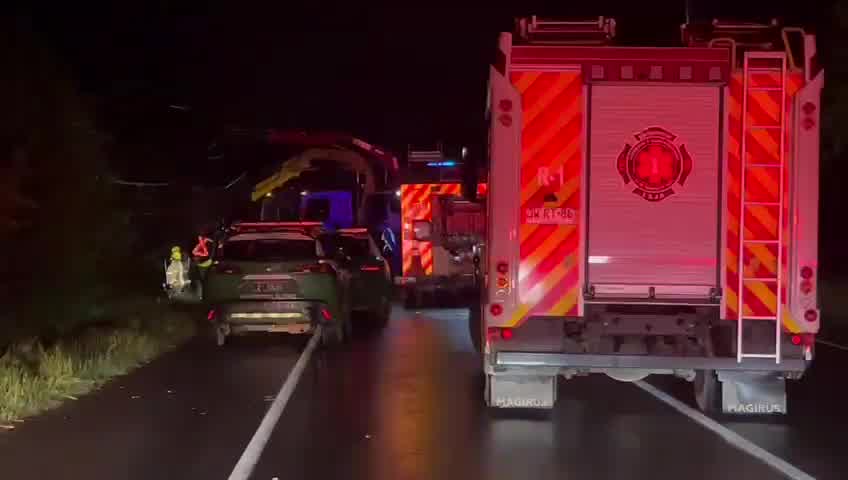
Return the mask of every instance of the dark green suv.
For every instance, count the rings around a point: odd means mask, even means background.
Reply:
[[[229,336],[250,332],[281,332],[293,334],[309,334],[320,324],[323,329],[322,339],[325,344],[341,344],[351,333],[351,306],[350,273],[331,258],[331,252],[325,252],[313,224],[292,224],[270,223],[235,225],[228,236],[219,244],[205,280],[204,299],[210,308],[208,319],[214,323],[218,345],[223,345]]]
[[[391,302],[393,285],[390,266],[388,262],[381,254],[380,250],[366,229],[362,228],[338,229],[332,234],[321,236],[326,249],[335,251],[340,266],[350,272],[351,278],[350,285],[353,310],[367,312],[377,326],[384,327],[389,321],[392,306]]]

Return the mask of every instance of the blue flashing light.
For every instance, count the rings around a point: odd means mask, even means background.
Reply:
[[[429,167],[452,167],[456,166],[456,162],[454,161],[442,161],[438,162],[428,162],[426,165]]]

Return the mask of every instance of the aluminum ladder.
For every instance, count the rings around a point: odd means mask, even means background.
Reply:
[[[779,364],[781,360],[782,316],[783,309],[782,287],[782,276],[784,252],[782,247],[784,222],[783,215],[785,171],[786,103],[787,58],[785,52],[773,52],[749,51],[744,54],[743,73],[743,87],[741,157],[741,184],[738,271],[739,282],[738,289],[737,362],[741,363],[745,358],[758,358],[773,359]],[[752,167],[761,168],[779,168],[779,181],[777,202],[749,201],[747,187],[747,170]],[[771,320],[775,322],[775,344],[774,353],[745,353],[743,342],[743,325],[745,320]],[[777,232],[777,239],[746,239],[745,215],[750,206],[776,207],[778,211]],[[758,163],[755,157],[749,164],[748,155],[748,133],[764,129],[780,129],[779,160],[778,164],[768,163]],[[757,316],[745,315],[746,282],[752,281],[775,285],[776,299],[775,316]],[[760,91],[768,91],[777,92],[780,96],[780,112],[776,123],[768,125],[749,124],[749,94]],[[775,275],[770,277],[746,276],[745,263],[745,246],[755,244],[776,245],[776,262]],[[752,84],[751,75],[758,73],[780,73],[779,85],[761,86]]]

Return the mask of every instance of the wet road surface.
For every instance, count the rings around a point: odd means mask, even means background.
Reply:
[[[199,338],[180,350],[166,355],[125,377],[116,379],[101,390],[20,425],[16,430],[0,436],[0,479],[203,479],[226,478],[261,419],[269,403],[265,398],[275,396],[287,371],[294,365],[302,339],[293,338],[294,342],[282,342],[259,337],[238,342],[220,351],[209,338]]]
[[[488,411],[482,405],[482,382],[478,357],[472,353],[463,310],[449,309],[412,312],[396,307],[390,326],[384,332],[361,328],[352,342],[339,351],[316,350],[262,453],[252,479],[450,479],[454,478],[693,479],[723,478],[776,479],[785,477],[637,387],[598,375],[561,382],[557,408],[547,413]],[[247,338],[221,350],[203,337],[92,394],[0,436],[0,477],[14,479],[227,478],[304,346],[307,339]],[[843,404],[842,372],[836,366],[848,362],[848,352],[820,346],[816,363],[804,380],[790,387],[790,413],[785,419],[719,420],[725,426],[819,479],[844,478],[843,432],[846,421]],[[674,397],[691,404],[691,386],[682,380],[660,377],[649,381]]]

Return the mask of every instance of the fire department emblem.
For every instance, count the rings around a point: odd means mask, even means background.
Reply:
[[[626,143],[617,160],[617,169],[626,185],[633,184],[633,193],[649,201],[655,202],[660,201],[674,194],[674,185],[683,186],[693,167],[693,161],[685,146],[675,142],[677,137],[666,130],[659,127],[650,127],[634,135],[637,141],[634,146]]]

